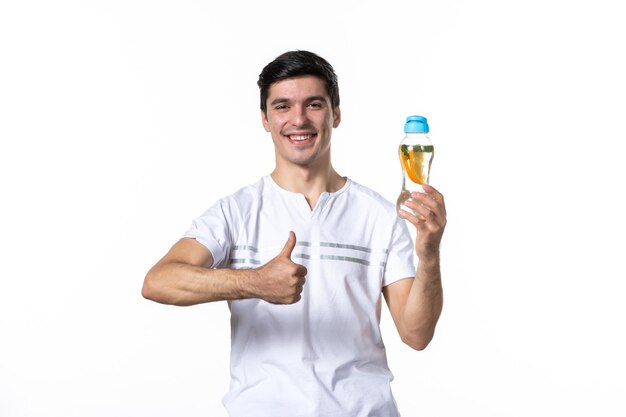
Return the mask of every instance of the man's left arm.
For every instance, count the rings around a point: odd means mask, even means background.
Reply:
[[[443,195],[431,186],[424,185],[425,193],[413,193],[411,198],[404,204],[416,212],[412,213],[399,209],[400,216],[408,221],[416,227],[415,252],[419,260],[415,278],[399,280],[383,288],[383,293],[398,331],[403,341],[414,349],[421,350],[425,348],[433,338],[435,328],[443,307],[443,293],[441,279],[439,247],[446,223],[446,213]]]

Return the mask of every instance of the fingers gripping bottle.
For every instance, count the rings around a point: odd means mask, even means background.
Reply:
[[[404,129],[406,135],[400,144],[398,151],[402,169],[402,188],[397,201],[397,209],[402,209],[412,213],[412,210],[404,205],[405,201],[410,198],[411,192],[415,191],[420,192],[424,191],[422,187],[423,184],[428,184],[431,164],[434,154],[434,147],[428,136],[429,128],[425,117],[415,115],[407,117]]]

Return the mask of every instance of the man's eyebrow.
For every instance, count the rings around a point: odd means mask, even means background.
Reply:
[[[307,98],[305,101],[309,102],[314,101],[326,101],[326,97],[321,95],[315,95],[317,96],[312,96]]]
[[[275,105],[285,103],[289,103],[291,100],[287,98],[283,97],[278,97],[271,101],[270,105],[274,106]],[[305,102],[320,101],[326,101],[327,99],[325,96],[321,95],[316,95],[314,96],[306,97]]]
[[[276,105],[277,104],[289,102],[289,99],[281,97],[279,97],[275,99],[269,104],[274,105]]]

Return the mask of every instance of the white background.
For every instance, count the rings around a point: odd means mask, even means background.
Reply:
[[[428,117],[437,151],[430,181],[446,195],[449,221],[442,250],[446,305],[434,341],[424,352],[415,352],[401,343],[386,314],[381,321],[394,379],[393,388],[403,416],[543,416],[566,415],[622,416],[626,415],[625,306],[623,167],[625,97],[624,16],[616,1],[457,1],[411,1],[321,0],[316,2],[238,1],[4,1],[0,5],[0,266],[0,416],[133,416],[225,416],[220,400],[228,387],[229,317],[225,302],[179,309],[146,301],[139,295],[145,273],[184,232],[192,220],[217,199],[255,181],[273,168],[273,147],[259,120],[257,78],[262,66],[287,49],[308,49],[330,60],[339,75],[343,121],[332,137],[335,169],[395,200],[401,174],[396,153],[406,115],[419,114]]]

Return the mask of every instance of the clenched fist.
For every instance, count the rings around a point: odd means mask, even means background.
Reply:
[[[257,297],[274,304],[292,304],[297,302],[301,299],[301,295],[305,281],[305,277],[307,273],[307,269],[302,265],[295,263],[291,260],[291,255],[296,243],[296,237],[294,232],[290,231],[288,240],[280,253],[274,258],[264,265],[255,269],[254,277],[249,283],[251,292]]]

